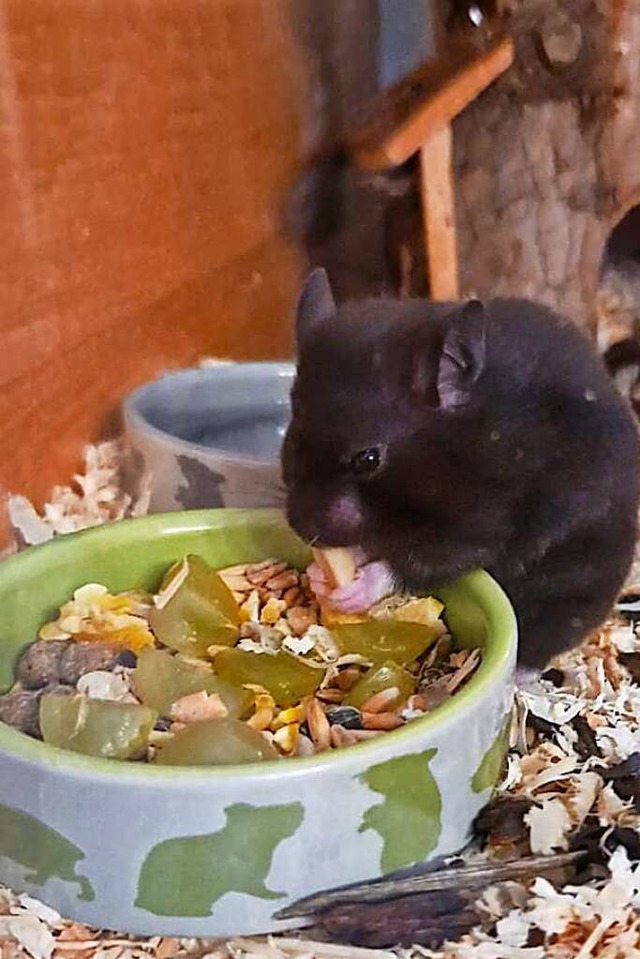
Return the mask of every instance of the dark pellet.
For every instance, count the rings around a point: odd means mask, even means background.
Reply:
[[[125,649],[118,653],[115,664],[126,668],[135,668],[137,664],[137,655],[131,650]]]
[[[41,738],[39,719],[39,699],[41,694],[41,690],[17,690],[0,697],[0,721],[17,729],[26,734],[36,738]]]
[[[171,720],[163,717],[158,717],[156,721],[154,726],[154,730],[161,732],[169,732],[171,725]]]
[[[21,655],[16,668],[16,677],[25,689],[37,689],[60,681],[60,665],[62,656],[69,645],[69,640],[37,640],[27,647]]]
[[[60,664],[60,681],[66,684],[75,686],[80,678],[86,673],[98,670],[112,670],[116,664],[118,652],[105,644],[89,641],[70,642],[69,646],[63,653]]]
[[[361,715],[359,711],[353,707],[345,706],[332,708],[326,711],[327,719],[331,725],[341,725],[347,729],[355,729],[359,730],[363,728],[361,719]]]

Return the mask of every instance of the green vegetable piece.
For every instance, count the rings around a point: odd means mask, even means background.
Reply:
[[[223,765],[249,763],[278,758],[278,753],[262,734],[236,719],[228,718],[221,718],[194,723],[179,732],[158,750],[155,760],[160,765]]]
[[[377,666],[390,660],[401,665],[406,665],[420,656],[442,633],[441,624],[426,625],[384,618],[359,623],[334,626],[332,631],[343,654],[360,654]]]
[[[312,666],[284,651],[274,654],[260,653],[235,648],[222,650],[215,658],[214,669],[221,678],[234,685],[255,684],[263,686],[273,697],[277,705],[281,707],[291,706],[317,689],[324,676],[324,669]]]
[[[204,690],[208,693],[217,693],[229,711],[230,716],[238,718],[245,715],[250,709],[254,698],[250,691],[235,687],[214,675],[212,668],[209,664],[187,662],[165,650],[143,649],[139,655],[137,665],[132,675],[136,694],[143,703],[165,717],[170,715],[172,704],[184,696]]]
[[[387,707],[387,711],[392,711],[402,704],[415,692],[416,682],[411,674],[396,663],[389,661],[379,666],[375,666],[368,670],[350,691],[344,700],[344,705],[352,706],[359,709],[370,698],[383,690],[395,687],[399,689],[399,695]]]
[[[69,696],[52,693],[42,696],[40,703],[40,726],[44,741],[49,744],[76,752],[98,757],[123,760],[133,758],[145,747],[157,717],[156,712],[144,705],[93,700],[80,695]]]
[[[190,555],[170,568],[164,579],[150,615],[150,626],[159,641],[170,648],[194,657],[203,657],[209,645],[233,645],[239,636],[239,609],[230,590],[219,576],[199,557]]]

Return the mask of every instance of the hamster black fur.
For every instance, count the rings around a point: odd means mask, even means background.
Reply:
[[[316,269],[307,279],[297,310],[298,369],[292,392],[292,417],[282,452],[288,520],[303,538],[325,546],[356,546],[389,565],[397,584],[417,592],[476,567],[488,569],[510,597],[520,624],[520,667],[538,669],[557,653],[575,645],[607,616],[632,561],[640,495],[640,442],[635,420],[587,339],[574,326],[545,307],[521,299],[460,303],[378,299],[354,302],[336,309],[326,272]]]

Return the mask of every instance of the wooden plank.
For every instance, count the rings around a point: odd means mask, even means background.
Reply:
[[[442,860],[414,867],[412,876],[377,880],[329,890],[302,899],[276,914],[277,918],[290,920],[298,917],[313,921],[313,926],[305,925],[305,937],[372,948],[384,948],[402,945],[423,944],[435,949],[444,941],[458,939],[473,927],[487,923],[487,915],[477,904],[482,889],[491,886],[502,888],[505,883],[516,881],[527,887],[534,877],[542,876],[558,887],[575,880],[579,862],[587,857],[585,849],[548,856],[532,856],[504,862],[485,860],[464,863],[448,869]]]
[[[448,124],[437,130],[424,142],[420,151],[420,181],[424,228],[426,264],[431,299],[442,300],[457,299],[459,295],[455,213],[454,184],[452,162],[452,127]]]
[[[495,41],[485,52],[479,54],[477,48],[469,43],[450,45],[440,55],[382,94],[371,103],[367,112],[369,118],[350,140],[351,151],[357,165],[364,169],[382,169],[400,165],[416,152],[433,133],[450,122],[475,98],[512,64],[514,53],[513,42],[508,36]]]
[[[438,893],[444,890],[474,890],[498,883],[516,880],[574,866],[586,853],[583,849],[571,852],[542,856],[531,856],[502,861],[482,859],[447,868],[442,859],[414,867],[414,874],[392,878],[381,878],[326,890],[307,896],[278,911],[275,918],[284,920],[300,917],[318,916],[335,907],[381,903],[422,893]]]

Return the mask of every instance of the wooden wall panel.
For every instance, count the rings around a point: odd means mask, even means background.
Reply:
[[[290,16],[293,4],[273,0],[17,0],[0,0],[0,450],[0,487],[42,500],[54,483],[67,481],[85,442],[99,438],[113,425],[115,409],[124,392],[163,369],[190,363],[205,353],[252,358],[276,357],[289,354],[289,310],[305,259],[282,232],[282,210],[310,146],[308,112],[314,97],[308,79],[307,52],[299,42]]]

